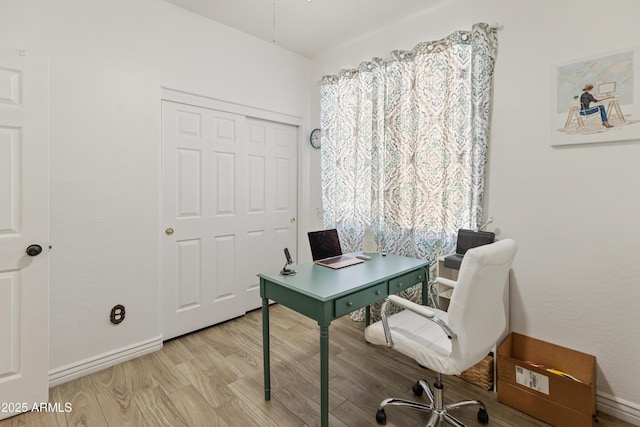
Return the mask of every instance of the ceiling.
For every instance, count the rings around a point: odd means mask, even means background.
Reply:
[[[451,0],[255,0],[165,0],[171,3],[267,41],[273,42],[286,49],[307,57],[312,58],[332,48],[377,31],[385,27],[434,8]]]

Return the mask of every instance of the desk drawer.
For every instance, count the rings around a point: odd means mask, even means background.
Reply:
[[[415,271],[401,276],[393,279],[389,281],[389,294],[394,294],[417,284],[425,281],[425,272],[422,268],[422,270]]]
[[[335,301],[335,316],[336,318],[373,303],[380,300],[384,299],[387,295],[386,283],[381,283],[370,288],[362,290],[340,298]]]

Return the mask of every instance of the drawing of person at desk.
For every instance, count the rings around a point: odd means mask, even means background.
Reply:
[[[597,132],[599,131],[588,123],[596,124],[598,115],[605,132],[613,127],[612,121],[615,121],[616,125],[623,125],[628,124],[621,109],[619,102],[623,95],[614,93],[615,89],[615,82],[597,84],[600,94],[597,99],[591,92],[596,86],[592,83],[588,83],[584,85],[582,94],[574,96],[569,103],[569,111],[562,131],[569,132],[580,133],[584,134]],[[599,103],[596,105],[592,105],[592,103]],[[586,120],[592,118],[593,116],[593,120]],[[597,126],[601,131],[603,129]]]
[[[576,144],[637,139],[640,134],[640,97],[638,93],[640,77],[640,70],[635,59],[640,53],[640,48],[629,51],[610,54],[562,64],[555,68],[555,83],[552,87],[552,145]]]
[[[603,127],[609,128],[614,127],[609,123],[605,109],[605,107],[601,104],[590,108],[591,102],[595,103],[602,102],[608,98],[596,99],[591,92],[595,86],[590,83],[584,86],[582,95],[580,97],[580,116],[586,116],[591,115],[599,112],[601,117]]]

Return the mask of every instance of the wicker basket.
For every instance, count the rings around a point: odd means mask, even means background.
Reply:
[[[492,354],[489,354],[481,361],[467,370],[463,371],[460,375],[461,378],[486,390],[490,390],[493,388],[494,368],[494,358]]]

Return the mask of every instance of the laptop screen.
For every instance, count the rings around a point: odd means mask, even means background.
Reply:
[[[315,261],[335,256],[342,255],[342,252],[337,230],[335,229],[327,229],[329,230],[324,230],[309,232],[308,235],[313,261]]]
[[[469,249],[488,244],[493,243],[495,239],[495,233],[483,231],[476,231],[464,229],[460,229],[458,232],[456,252],[457,254],[464,255]]]

